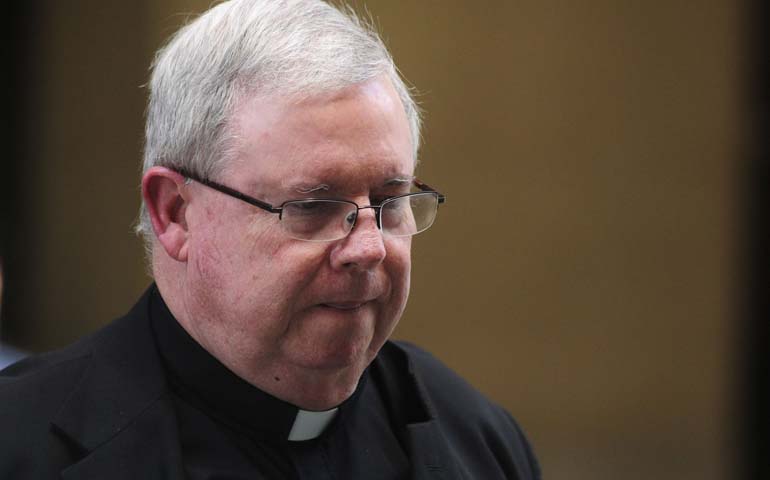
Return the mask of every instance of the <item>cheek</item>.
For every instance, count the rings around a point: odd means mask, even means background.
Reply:
[[[387,253],[386,262],[392,270],[401,272],[408,277],[410,273],[411,265],[411,237],[389,238],[386,244]]]
[[[390,295],[387,302],[379,313],[375,326],[374,335],[369,346],[370,355],[375,355],[390,336],[400,320],[407,303],[410,289],[411,257],[411,238],[405,239],[389,239],[386,245],[387,253],[384,265],[390,284]]]
[[[397,308],[400,316],[400,312],[404,309],[410,288],[411,262],[411,237],[405,238],[397,238],[389,239],[387,246],[388,252],[385,262],[385,267],[390,278],[392,290],[392,307]]]
[[[227,286],[229,258],[227,254],[228,248],[217,240],[215,231],[206,231],[196,230],[189,240],[188,275],[193,286],[198,285],[203,286],[207,289],[227,290]]]
[[[241,247],[243,254],[238,257],[233,268],[239,271],[232,276],[233,287],[246,297],[239,301],[249,303],[252,310],[259,310],[264,319],[276,323],[285,323],[298,308],[303,308],[309,288],[316,280],[325,263],[327,246],[323,244],[301,242],[287,238],[280,229],[267,227],[250,231]]]
[[[227,206],[220,201],[215,201],[211,199],[202,210],[190,209],[190,215],[188,219],[189,235],[188,239],[191,247],[191,255],[196,255],[191,259],[200,270],[205,273],[214,273],[217,266],[225,266],[228,262],[229,252],[233,251],[231,243],[233,239],[234,220]]]
[[[198,295],[214,305],[237,314],[247,306],[249,296],[259,292],[258,283],[260,279],[258,273],[262,269],[259,263],[258,252],[266,248],[256,248],[255,243],[265,240],[256,236],[257,228],[252,229],[248,217],[244,218],[243,212],[238,209],[234,212],[226,205],[215,203],[194,217],[189,239],[190,245],[189,269],[188,274],[198,288]],[[237,217],[234,213],[242,214]]]

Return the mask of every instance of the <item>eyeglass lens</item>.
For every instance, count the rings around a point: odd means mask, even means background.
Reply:
[[[335,200],[300,200],[288,202],[282,206],[281,223],[289,235],[296,239],[318,241],[328,241],[343,238],[352,230],[358,214],[358,207],[350,202]],[[435,219],[438,205],[438,195],[432,192],[426,192],[407,195],[386,200],[379,207],[380,224],[384,234],[399,237],[410,236],[423,231],[430,227]]]

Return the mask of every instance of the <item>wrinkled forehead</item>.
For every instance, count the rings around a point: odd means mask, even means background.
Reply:
[[[299,100],[276,97],[266,98],[256,97],[248,98],[237,107],[233,115],[233,135],[236,154],[232,166],[249,185],[258,191],[263,187],[277,188],[283,191],[305,190],[322,188],[330,190],[352,191],[356,189],[411,181],[415,165],[409,125],[402,103],[388,79],[379,78],[330,93],[317,95]]]

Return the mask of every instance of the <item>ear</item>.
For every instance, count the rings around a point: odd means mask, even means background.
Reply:
[[[188,205],[187,194],[185,190],[185,179],[181,174],[164,167],[152,167],[142,177],[142,195],[151,220],[154,232],[159,242],[170,257],[184,263],[187,259],[188,241],[188,230],[185,215],[185,211]]]

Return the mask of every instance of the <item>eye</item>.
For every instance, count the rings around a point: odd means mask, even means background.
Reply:
[[[293,206],[299,210],[304,211],[308,211],[316,209],[318,209],[320,205],[319,202],[301,202],[303,203],[298,203],[294,205]]]
[[[325,201],[298,201],[294,202],[290,202],[284,206],[285,214],[290,215],[304,216],[321,214],[335,208],[337,206]]]
[[[381,195],[379,196],[372,196],[370,197],[370,201],[371,205],[380,205],[390,199],[394,197],[396,195]]]
[[[395,195],[384,197],[380,200],[379,205],[381,205],[383,210],[400,210],[409,207],[409,200],[411,196],[404,194],[398,194],[400,195]]]

